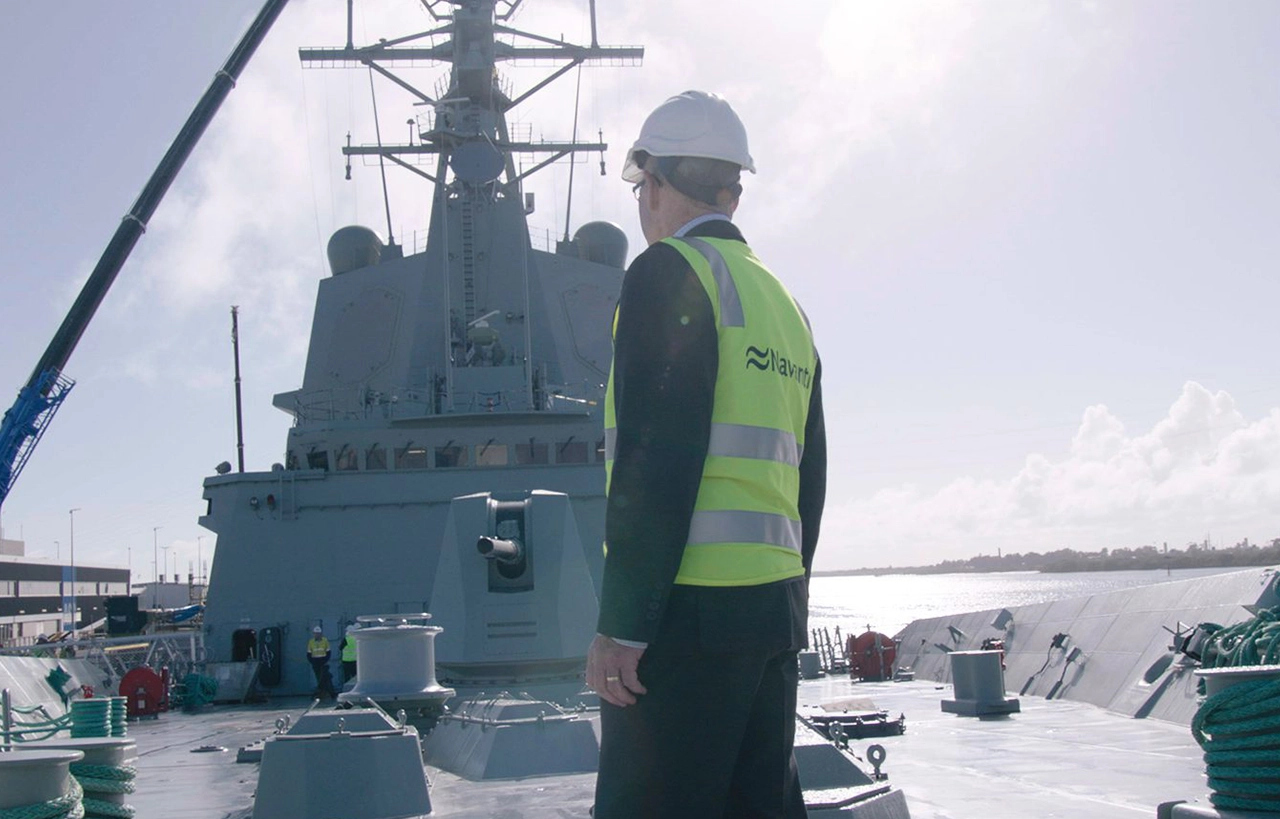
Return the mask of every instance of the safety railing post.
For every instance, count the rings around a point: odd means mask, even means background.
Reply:
[[[3,738],[3,744],[0,750],[7,752],[12,750],[11,745],[11,732],[13,723],[12,712],[11,697],[9,689],[5,688],[0,693],[0,732]]]

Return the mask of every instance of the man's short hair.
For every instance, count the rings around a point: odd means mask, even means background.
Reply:
[[[729,161],[700,157],[652,157],[652,163],[646,169],[659,175],[678,191],[693,200],[715,207],[719,206],[718,195],[721,190],[728,191],[734,200],[743,192],[740,182],[741,166]]]

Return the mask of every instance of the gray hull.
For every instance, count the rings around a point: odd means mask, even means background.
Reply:
[[[1196,664],[1172,647],[1202,622],[1232,625],[1251,618],[1250,606],[1269,608],[1280,604],[1277,568],[1258,568],[1033,605],[958,614],[913,622],[897,636],[901,646],[897,665],[912,669],[918,678],[950,682],[949,652],[979,649],[987,638],[1004,640],[1008,693],[1086,702],[1130,717],[1150,717],[1188,725],[1198,706]],[[1000,629],[992,625],[999,620],[1007,620]]]

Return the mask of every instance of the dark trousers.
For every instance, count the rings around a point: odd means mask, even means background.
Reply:
[[[342,660],[343,680],[344,685],[352,679],[356,677],[357,673],[357,661],[352,661]]]
[[[798,669],[796,651],[740,651],[720,653],[663,650],[657,642],[642,657],[638,675],[648,690],[634,706],[623,708],[601,703],[601,751],[594,810],[594,819],[802,819],[806,814],[793,756]]]
[[[332,677],[327,660],[319,660],[311,659],[310,661],[316,681],[317,687],[317,692],[333,696],[334,694]]]

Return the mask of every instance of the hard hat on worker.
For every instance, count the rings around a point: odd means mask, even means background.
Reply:
[[[622,175],[623,180],[634,183],[643,180],[643,159],[637,160],[638,153],[656,157],[693,157],[720,160],[732,163],[754,173],[756,169],[749,152],[745,127],[728,102],[717,94],[691,90],[668,99],[652,112],[643,124],[638,138],[629,151]]]

